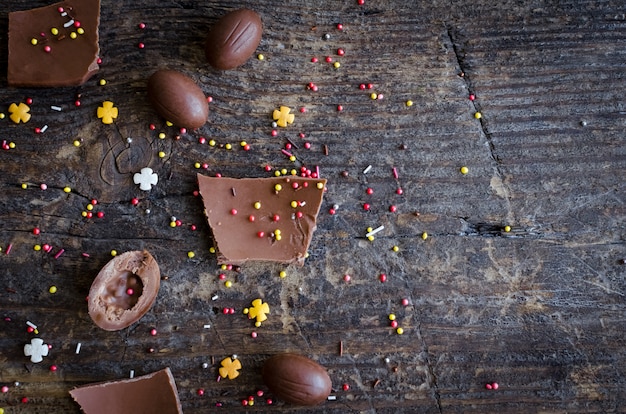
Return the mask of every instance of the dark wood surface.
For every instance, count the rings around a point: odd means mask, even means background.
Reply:
[[[15,126],[7,117],[0,121],[0,139],[17,144],[13,150],[0,150],[0,384],[10,387],[0,398],[5,413],[80,412],[67,393],[73,386],[143,374],[171,367],[185,412],[474,413],[589,413],[625,412],[626,388],[625,175],[626,15],[621,1],[438,1],[421,3],[397,1],[264,1],[102,1],[100,34],[103,63],[100,72],[82,87],[34,90],[6,87],[7,12],[50,4],[42,0],[17,0],[0,5],[0,111],[32,97],[31,122]],[[225,273],[234,286],[225,288],[214,255],[209,252],[213,237],[203,218],[201,199],[194,197],[196,172],[236,177],[264,177],[267,163],[277,168],[318,167],[329,185],[305,267],[253,263]],[[153,309],[136,324],[119,332],[105,332],[90,322],[85,299],[93,279],[115,250],[149,249],[166,276]],[[305,354],[329,369],[336,399],[308,409],[287,405],[266,391],[259,369],[269,356],[286,350]],[[157,116],[146,100],[146,78],[157,68],[175,68],[191,76],[213,100],[207,125],[181,135]],[[222,14],[245,5],[258,11],[263,18],[262,61],[254,57],[238,70],[217,73],[204,62],[203,45],[207,30]],[[26,331],[30,320],[52,349],[41,364],[31,364],[22,349],[35,335]],[[236,353],[244,366],[238,379],[216,381],[218,361]],[[257,329],[241,311],[259,297],[271,306],[270,318]],[[272,137],[271,112],[283,104],[296,111],[295,123]],[[161,180],[148,194],[132,183],[132,174],[150,165]],[[104,100],[113,101],[121,113],[113,125],[102,125],[95,112]],[[80,214],[94,197],[105,217],[86,219]],[[281,151],[288,139],[298,144],[292,164]],[[385,226],[372,243],[365,238],[367,227]],[[241,407],[241,400],[265,390],[252,407]],[[390,327],[389,313],[395,313],[403,336]],[[218,142],[215,148],[197,143],[200,135]],[[33,250],[36,244],[52,244],[52,253]],[[323,60],[327,55],[342,63],[337,70]],[[177,229],[169,226],[172,215],[183,222]],[[48,131],[37,136],[33,128],[46,125]],[[383,100],[371,100],[371,91],[385,95]],[[491,381],[500,384],[497,391],[484,388]],[[319,86],[317,93],[306,89],[309,81]],[[250,143],[251,151],[242,151],[240,141]],[[235,315],[224,315],[222,309],[233,307]],[[374,85],[372,90],[360,90],[361,83]],[[231,142],[233,150],[218,147]]]

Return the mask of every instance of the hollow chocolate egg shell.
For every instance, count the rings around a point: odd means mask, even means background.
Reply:
[[[159,115],[178,126],[192,129],[200,127],[206,123],[208,116],[209,109],[207,100],[201,88],[196,84],[194,80],[182,73],[174,70],[158,70],[149,78],[147,87],[149,100]]]
[[[233,11],[225,15],[213,26],[208,35],[205,47],[205,55],[210,65],[217,69],[224,70],[232,69],[242,65],[247,61],[257,48],[260,42],[262,34],[262,22],[259,14],[252,10],[243,8]]]
[[[100,271],[92,283],[89,294],[88,305],[89,314],[96,325],[105,330],[111,331],[120,330],[129,326],[140,319],[152,306],[157,296],[160,285],[160,271],[157,263],[152,255],[147,251],[130,251],[117,256],[108,262]]]

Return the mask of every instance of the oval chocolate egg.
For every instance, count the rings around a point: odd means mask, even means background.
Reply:
[[[160,284],[160,271],[158,265],[152,255],[145,251],[130,251],[117,256],[108,262],[100,271],[92,283],[89,293],[88,306],[89,314],[96,325],[105,330],[112,331],[123,329],[140,319],[150,308],[156,299]]]
[[[262,22],[260,16],[255,12],[249,9],[240,9],[229,13],[224,16],[213,26],[208,35],[205,47],[206,58],[210,65],[217,69],[225,70],[237,67],[245,63],[254,52],[260,43],[262,32]]]
[[[180,127],[193,128],[197,128],[203,125],[207,121],[209,109],[207,100],[201,88],[189,77],[175,70],[159,70],[152,75],[148,81],[148,96],[152,105],[159,114],[168,121]]]
[[[269,358],[264,364],[262,372],[263,380],[274,394],[288,402],[300,405],[316,405],[321,403],[326,400],[331,391],[331,380],[325,368],[314,361],[302,355],[290,353],[284,353]]]

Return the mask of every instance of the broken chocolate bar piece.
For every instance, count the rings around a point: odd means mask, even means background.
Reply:
[[[99,40],[100,0],[67,0],[51,5],[24,11],[9,12],[8,57],[8,65],[7,78],[9,86],[24,87],[49,87],[76,86],[84,83],[98,71]]]
[[[154,373],[135,378],[87,385],[69,391],[74,400],[78,403],[85,414],[115,413],[120,414],[181,414],[182,410],[175,382],[169,367]]]
[[[313,233],[316,228],[316,218],[322,202],[326,180],[322,179],[303,178],[294,176],[270,178],[245,178],[241,179],[218,177],[208,177],[198,174],[199,189],[204,203],[205,213],[212,230],[219,264],[241,264],[248,261],[268,261],[303,264]]]

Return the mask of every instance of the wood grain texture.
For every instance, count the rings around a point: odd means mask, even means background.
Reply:
[[[5,413],[80,412],[67,392],[74,386],[172,368],[185,413],[227,412],[376,413],[596,413],[623,412],[626,401],[625,197],[626,153],[625,63],[626,19],[621,2],[462,1],[419,3],[388,1],[263,2],[178,0],[102,2],[100,37],[103,62],[100,72],[82,87],[38,90],[6,88],[7,12],[50,4],[41,0],[16,0],[2,7],[0,20],[0,113],[31,96],[32,121],[24,125],[0,119],[0,138],[17,146],[0,152],[0,385],[10,386],[0,397]],[[317,167],[329,183],[308,258],[304,268],[252,263],[236,271],[221,271],[209,249],[213,239],[194,191],[196,172],[236,177],[264,177],[266,164],[279,168]],[[110,251],[150,250],[165,276],[155,306],[137,323],[117,333],[100,330],[89,319],[85,297],[97,272],[110,258]],[[278,400],[268,405],[259,369],[269,356],[286,351],[302,353],[328,368],[336,398],[316,408],[298,408]],[[158,68],[178,69],[195,80],[212,100],[207,125],[184,134],[166,124],[147,103],[146,78]],[[262,61],[254,57],[237,70],[218,72],[205,63],[203,47],[208,30],[223,14],[240,7],[253,7],[263,18]],[[52,350],[41,364],[31,364],[21,350],[32,338],[25,321],[33,321]],[[238,379],[216,381],[219,361],[236,353],[244,366]],[[241,312],[257,297],[271,305],[269,319],[258,328]],[[293,109],[296,122],[272,138],[271,113],[282,104]],[[148,165],[159,175],[159,184],[146,194],[131,182],[133,173]],[[95,113],[104,100],[112,100],[121,113],[113,125],[103,125]],[[81,214],[94,197],[104,218],[85,219]],[[289,139],[295,143],[293,164],[280,152]],[[367,227],[386,226],[371,242],[366,239]],[[253,407],[241,407],[241,401],[262,390]],[[390,327],[389,313],[395,314],[403,336]],[[34,244],[53,245],[52,253],[33,251]],[[323,61],[326,55],[342,63],[338,70]],[[216,147],[197,143],[200,135],[217,142]],[[498,382],[499,390],[485,390],[485,383]],[[37,136],[32,130],[45,124],[48,131]],[[306,89],[309,81],[319,86],[317,93]],[[184,225],[170,228],[172,215]],[[225,289],[220,272],[234,285]],[[251,151],[241,150],[240,141],[251,144]],[[224,315],[223,308],[235,308],[235,315]],[[372,101],[371,92],[385,96]]]

